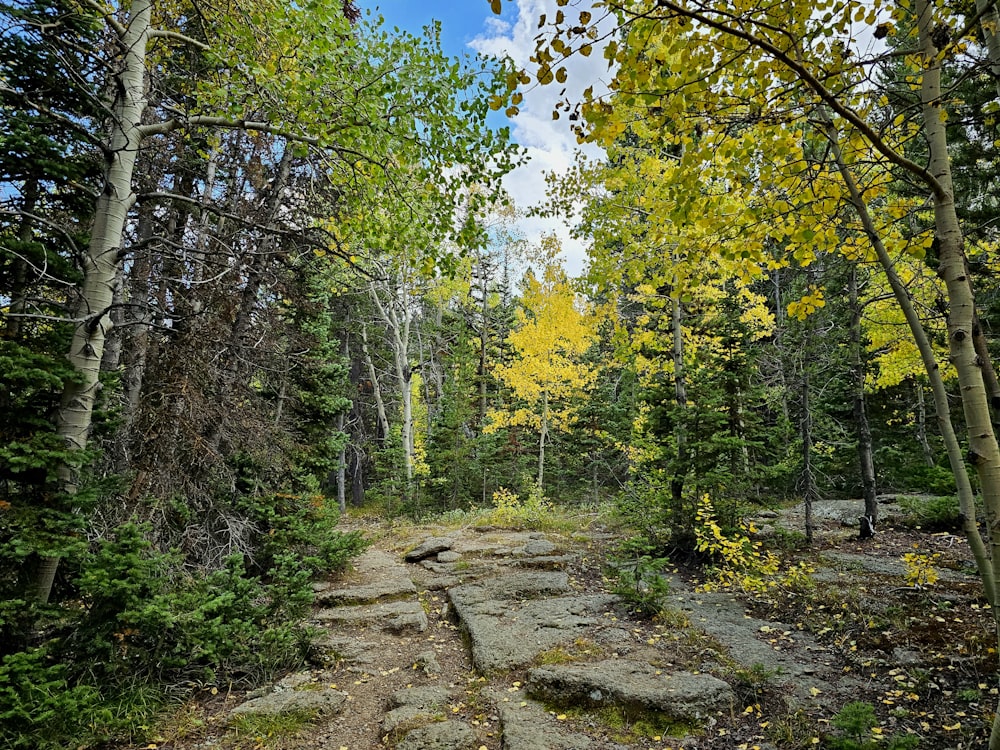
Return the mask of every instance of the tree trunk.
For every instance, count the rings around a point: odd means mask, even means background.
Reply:
[[[976,469],[985,508],[989,539],[991,568],[989,577],[995,594],[995,583],[1000,573],[1000,449],[993,427],[986,383],[991,379],[984,376],[983,368],[990,365],[977,355],[975,341],[977,332],[975,304],[963,239],[956,211],[942,101],[941,71],[931,2],[919,0],[916,4],[918,29],[925,67],[921,89],[921,97],[925,134],[929,148],[928,170],[937,178],[939,186],[934,195],[935,228],[939,251],[939,274],[946,284],[949,305],[947,322],[950,360],[957,373],[962,396],[962,403],[968,434],[968,459]],[[996,710],[989,743],[990,750],[1000,750],[1000,710]],[[991,600],[998,640],[1000,644],[1000,616]],[[963,508],[963,514],[969,511],[975,524],[974,508]]]
[[[401,271],[389,284],[389,301],[384,303],[373,283],[369,289],[371,298],[388,329],[393,357],[393,363],[400,396],[401,410],[401,440],[404,453],[404,470],[407,496],[410,492],[414,475],[415,447],[413,428],[413,412],[411,383],[412,371],[409,363],[412,314],[410,307],[409,292],[404,276]]]
[[[859,461],[864,503],[864,515],[870,517],[873,522],[878,521],[877,490],[872,445],[872,436],[867,414],[865,394],[865,367],[861,323],[862,307],[859,300],[858,285],[858,268],[856,263],[852,263],[849,274],[849,297],[851,313],[850,336],[854,396],[853,401],[853,413],[857,438]]]
[[[548,436],[549,426],[549,404],[548,391],[543,390],[542,397],[542,412],[541,416],[538,461],[537,484],[539,489],[543,488],[545,456],[545,449]]]
[[[381,441],[385,441],[389,435],[390,428],[387,413],[380,386],[376,369],[368,347],[367,324],[361,323],[361,345],[364,362],[368,372],[376,408],[378,422],[381,432]]]
[[[995,610],[996,582],[989,553],[977,526],[974,493],[966,470],[964,457],[951,417],[949,398],[932,345],[913,304],[906,286],[897,274],[894,263],[880,237],[861,193],[842,157],[837,134],[832,125],[827,123],[832,153],[849,193],[850,199],[856,209],[866,234],[870,241],[916,344],[931,386],[940,431],[954,476],[964,531],[981,577],[987,599]]]
[[[800,420],[802,475],[802,484],[805,515],[805,534],[807,543],[812,544],[814,535],[813,508],[813,502],[817,495],[815,480],[811,459],[812,451],[812,437],[810,380],[807,366],[804,359],[802,363],[801,388],[801,409]],[[808,338],[808,332],[803,347],[803,351],[808,351]]]
[[[339,510],[342,515],[346,512],[346,461],[347,441],[344,440],[338,456],[338,463],[336,477],[337,497]],[[337,428],[339,432],[344,433],[346,415],[342,412],[337,416]]]
[[[110,132],[106,145],[107,164],[104,190],[98,198],[88,251],[83,260],[83,274],[74,332],[68,355],[69,360],[80,376],[79,380],[65,385],[57,418],[57,433],[71,451],[83,451],[87,446],[95,401],[100,387],[99,376],[105,339],[111,325],[108,315],[112,302],[120,259],[120,247],[127,214],[134,202],[132,179],[141,138],[141,118],[146,102],[144,77],[146,53],[151,21],[151,0],[134,0],[130,7],[127,21],[123,26],[119,44],[122,51],[120,70],[116,76],[115,97],[109,122]],[[41,603],[48,601],[58,561],[56,555],[45,559],[33,582],[33,595]],[[58,472],[64,491],[72,496],[77,490],[77,467],[65,463]]]
[[[928,467],[932,467],[936,465],[935,457],[927,436],[926,423],[926,410],[923,384],[918,379],[914,379],[914,387],[916,399],[916,410],[915,414],[916,430],[916,436],[923,453],[925,463]]]
[[[671,299],[671,318],[672,352],[674,375],[674,396],[677,416],[674,425],[674,434],[676,446],[676,463],[671,478],[671,494],[674,507],[679,512],[683,506],[683,489],[687,472],[688,450],[686,422],[687,402],[683,338],[683,313],[679,294],[676,290]]]

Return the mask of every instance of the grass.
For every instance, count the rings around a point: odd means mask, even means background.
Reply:
[[[535,663],[540,666],[546,666],[567,664],[598,660],[606,656],[604,649],[586,638],[578,637],[573,643],[563,646],[558,646],[543,652],[536,657]]]
[[[238,716],[230,722],[230,736],[234,743],[233,747],[240,750],[281,748],[285,745],[285,741],[296,736],[316,720],[316,713],[312,711],[290,711],[276,714],[247,714]]]

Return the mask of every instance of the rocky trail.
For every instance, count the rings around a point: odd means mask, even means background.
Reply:
[[[798,626],[754,616],[746,603],[728,593],[695,591],[679,574],[672,575],[666,615],[652,621],[631,615],[627,603],[609,591],[602,575],[610,534],[593,531],[571,535],[471,527],[451,529],[425,527],[407,536],[385,535],[341,577],[317,585],[312,624],[319,628],[312,667],[226,706],[229,717],[306,712],[317,719],[290,737],[257,745],[234,742],[231,735],[203,736],[198,744],[159,745],[178,748],[235,747],[432,750],[547,750],[669,748],[772,748],[792,746],[775,740],[765,713],[830,715],[871,688],[870,679],[845,661],[842,653]],[[898,561],[869,554],[834,550],[832,559],[839,566],[899,566]],[[828,527],[848,535],[834,517],[820,518]],[[837,577],[832,568],[816,574]]]

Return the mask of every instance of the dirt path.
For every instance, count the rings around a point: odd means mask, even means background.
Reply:
[[[765,735],[751,723],[739,674],[754,674],[792,704],[818,702],[857,688],[831,654],[809,637],[783,624],[752,618],[738,600],[726,594],[696,594],[678,577],[672,581],[670,606],[682,623],[651,622],[630,616],[626,603],[608,592],[602,574],[601,537],[573,540],[553,534],[470,529],[428,530],[417,536],[384,543],[359,558],[353,572],[318,589],[321,607],[313,620],[330,632],[317,644],[329,667],[311,672],[310,692],[318,686],[347,695],[343,708],[293,746],[355,750],[390,747],[412,750],[447,748],[534,750],[585,748],[727,747],[737,735],[760,744]]]
[[[295,748],[439,750],[545,750],[671,748],[787,748],[809,746],[829,728],[828,719],[846,703],[862,698],[894,712],[884,724],[888,729],[909,727],[889,696],[925,708],[931,705],[911,677],[920,670],[894,668],[890,659],[853,657],[854,646],[815,635],[803,621],[782,622],[761,613],[761,607],[728,593],[699,593],[674,574],[666,614],[652,621],[632,616],[626,603],[609,592],[601,571],[612,536],[593,531],[572,536],[476,528],[424,528],[382,537],[344,576],[317,586],[315,666],[245,700],[236,710],[251,713],[286,712],[298,705],[321,718],[302,731],[260,738],[234,737],[232,731],[201,735],[199,743],[164,744],[160,748]],[[827,554],[835,567],[848,564],[877,591],[871,568],[890,568],[894,561],[876,549],[841,544]],[[952,745],[934,739],[923,747],[975,747],[979,728],[947,736]],[[913,727],[950,727],[932,711],[913,709]],[[954,694],[931,679],[924,684],[929,697]],[[836,594],[844,573],[822,570]],[[847,540],[848,533],[829,522],[825,531]],[[904,653],[912,668],[920,655],[912,649]]]

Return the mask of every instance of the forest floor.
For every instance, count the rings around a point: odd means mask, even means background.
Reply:
[[[802,509],[768,513],[755,520],[787,561],[803,560],[812,570],[810,585],[761,593],[703,591],[698,568],[673,568],[663,613],[651,619],[632,614],[628,602],[610,593],[606,562],[620,534],[586,523],[571,531],[524,532],[485,526],[394,526],[365,524],[373,546],[344,577],[317,585],[315,663],[268,689],[251,693],[207,690],[181,707],[144,748],[169,750],[249,749],[550,750],[602,749],[888,747],[893,736],[914,736],[923,749],[984,747],[998,695],[996,642],[991,618],[965,541],[954,534],[893,525],[891,508],[875,539],[859,540],[856,525],[847,525],[858,504],[818,506],[814,544],[806,549],[797,543]],[[931,581],[918,588],[907,584],[906,553],[933,564]],[[867,721],[864,710],[837,714],[853,700],[869,703],[875,714]],[[837,744],[853,732],[858,745]]]

